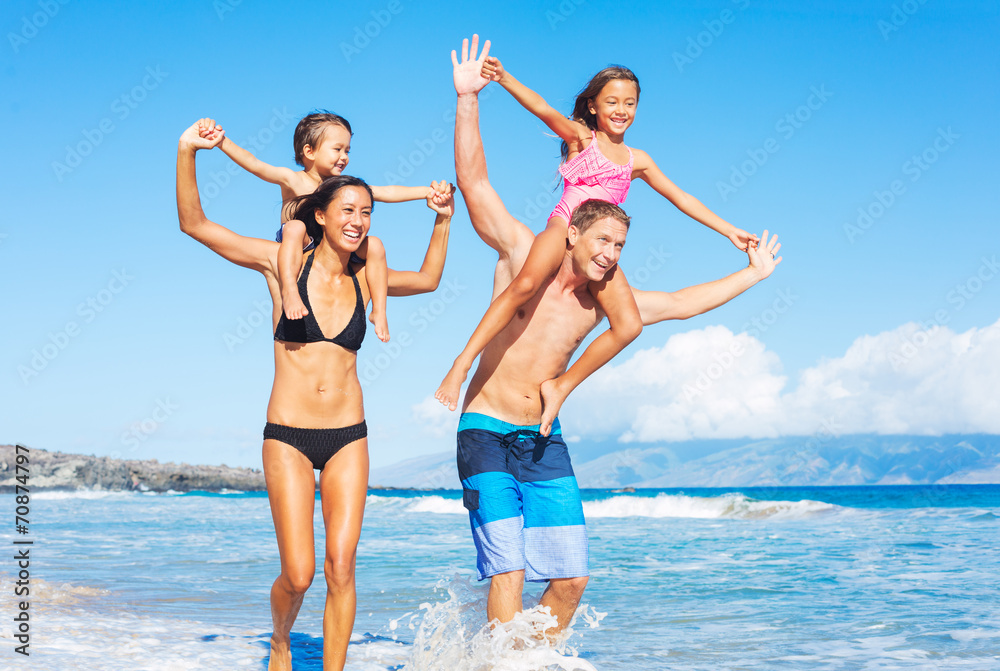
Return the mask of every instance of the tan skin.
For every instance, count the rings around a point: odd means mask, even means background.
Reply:
[[[271,671],[291,671],[290,631],[315,572],[313,524],[316,485],[313,465],[301,452],[282,442],[267,439],[263,445],[263,465],[282,568],[270,591],[273,629],[269,667]],[[318,479],[326,537],[324,563],[327,594],[323,625],[325,671],[343,669],[356,609],[354,567],[367,490],[368,468],[367,440],[363,439],[346,445],[326,463]],[[356,370],[356,353],[327,342],[302,344],[274,342],[275,376],[267,411],[267,422],[302,428],[325,428],[349,426],[364,420],[362,393]],[[324,233],[315,251],[307,288],[317,321],[323,333],[339,333],[353,314],[356,298],[347,263],[370,227],[371,200],[365,189],[350,186],[342,188],[328,205],[314,214]],[[233,263],[259,271],[265,278],[273,302],[272,323],[275,327],[280,315],[281,298],[278,280],[278,243],[242,236],[206,218],[199,202],[195,171],[195,152],[213,147],[222,137],[200,137],[199,122],[183,133],[178,146],[177,191],[178,212],[181,230]],[[422,270],[413,272],[388,270],[388,295],[409,295],[433,291],[441,280],[453,207],[449,184],[436,183],[431,187],[445,199],[441,204],[429,195],[428,206],[438,214]],[[355,268],[365,304],[369,301],[363,265]]]
[[[567,118],[554,109],[538,94],[525,86],[504,69],[498,58],[488,56],[489,42],[477,59],[474,48],[471,61],[465,59],[460,66],[468,68],[468,75],[477,65],[482,79],[498,82],[521,104],[549,126],[569,146],[568,160],[572,160],[595,139],[602,154],[618,165],[629,164],[630,152],[624,141],[624,134],[633,122],[638,102],[638,90],[634,81],[621,79],[610,80],[588,104],[588,109],[596,118],[596,132],[577,120]],[[545,279],[556,272],[565,249],[568,222],[562,217],[554,216],[549,219],[546,229],[536,237],[522,269],[504,291],[496,297],[435,393],[435,398],[451,409],[455,409],[461,388],[475,359],[487,344],[513,317],[516,311],[538,292]],[[684,213],[728,238],[738,249],[746,251],[748,244],[757,244],[757,237],[733,226],[705,207],[698,199],[683,191],[667,178],[645,151],[632,149],[633,160],[632,179],[642,179]],[[641,319],[627,283],[621,274],[610,276],[602,295],[602,306],[607,307],[609,324],[624,348],[630,341],[628,336],[641,330]],[[609,347],[600,358],[594,357],[589,372],[580,371],[583,379],[618,353]]]
[[[341,174],[348,164],[351,145],[351,133],[341,125],[331,123],[326,125],[316,147],[306,144],[302,149],[303,170],[298,171],[265,163],[226,137],[224,129],[212,119],[202,119],[200,129],[201,137],[220,141],[215,145],[242,167],[263,180],[280,185],[283,202],[287,204],[293,198],[311,193],[327,178]],[[288,206],[282,208],[283,233],[279,256],[279,276],[283,289],[282,295],[284,312],[291,319],[300,319],[308,313],[297,292],[295,281],[301,269],[302,251],[308,236],[302,222],[291,220]],[[366,263],[367,285],[372,296],[372,310],[369,318],[379,339],[385,342],[390,339],[385,307],[387,292],[387,265],[385,251],[382,241],[373,236],[366,236],[356,252]],[[437,202],[443,202],[443,198],[434,187],[370,186],[376,202],[401,202],[437,196]]]
[[[642,325],[637,307],[624,274],[615,268],[617,253],[612,261],[608,259],[588,288],[609,320],[609,329],[588,348],[568,373],[546,388],[546,410],[542,420],[541,433],[547,436],[563,400],[580,382],[606,363],[639,335]],[[526,305],[558,268],[566,251],[567,241],[566,227],[563,221],[563,229],[558,234],[556,244],[532,246],[532,252],[538,260],[537,250],[542,250],[544,270],[527,272],[522,269],[532,264],[532,255],[528,256],[519,273],[494,298],[489,309],[435,394],[436,399],[453,411],[457,407],[461,385],[465,380],[474,360],[495,337],[510,323],[518,309]],[[489,40],[477,58],[478,38],[474,38],[470,55],[467,40],[463,45],[461,63],[452,51],[453,75],[457,90],[480,91],[490,80],[482,72],[489,53]],[[541,267],[535,263],[532,268]]]
[[[608,263],[617,262],[628,229],[615,219],[604,219],[582,232],[571,226],[556,274],[543,282],[539,290],[485,348],[466,395],[463,411],[482,413],[516,425],[539,425],[550,428],[558,407],[581,378],[578,366],[590,348],[566,371],[569,360],[583,338],[605,317],[593,289]],[[477,235],[499,254],[494,275],[494,298],[513,282],[525,264],[535,238],[529,228],[511,216],[488,179],[485,155],[479,130],[478,93],[485,84],[474,69],[478,36],[473,37],[471,62],[468,57],[468,40],[463,43],[462,64],[455,59],[455,85],[458,95],[455,132],[456,176]],[[748,266],[724,278],[672,292],[631,290],[644,326],[675,319],[687,319],[720,306],[769,276],[782,257],[774,258],[782,245],[765,230],[758,245],[747,245]],[[487,603],[487,619],[507,622],[522,609],[523,570],[493,575]],[[550,580],[540,602],[557,616],[559,631],[570,622],[588,581],[585,576]]]

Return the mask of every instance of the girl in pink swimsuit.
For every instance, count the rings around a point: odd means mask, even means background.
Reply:
[[[566,249],[567,230],[577,206],[589,199],[598,199],[619,205],[625,201],[632,179],[641,178],[688,216],[725,236],[739,249],[744,251],[758,238],[721,219],[694,197],[680,189],[662,173],[646,152],[625,146],[624,134],[633,122],[640,91],[638,79],[629,69],[618,66],[608,67],[595,75],[577,97],[571,118],[564,117],[540,96],[506,72],[497,58],[488,56],[483,63],[481,76],[499,83],[519,102],[562,138],[562,163],[559,170],[564,178],[563,196],[548,220],[546,229],[536,236],[522,269],[506,290],[493,301],[466,347],[456,360],[434,397],[452,407],[458,400],[460,389],[475,359],[492,339],[508,325],[519,308],[533,298],[543,283],[558,270]],[[630,288],[622,273],[613,267],[608,270],[598,299],[607,314],[612,332],[629,333],[641,319]],[[585,377],[620,351],[622,344],[582,371]],[[547,403],[562,400],[545,398]]]

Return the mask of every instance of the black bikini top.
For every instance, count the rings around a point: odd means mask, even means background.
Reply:
[[[309,313],[302,319],[290,320],[282,313],[274,333],[274,340],[279,341],[299,343],[330,342],[352,351],[359,351],[366,332],[364,303],[359,283],[352,265],[348,264],[348,272],[354,283],[356,298],[355,308],[350,320],[343,330],[333,338],[326,338],[319,327],[307,294],[307,282],[315,254],[309,254],[297,283],[300,296]]]

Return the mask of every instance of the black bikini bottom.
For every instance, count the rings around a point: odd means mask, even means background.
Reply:
[[[314,469],[322,470],[328,460],[347,444],[367,437],[367,426],[364,420],[358,424],[346,427],[322,429],[297,428],[267,422],[263,434],[264,439],[274,439],[292,446],[304,454],[312,462]]]

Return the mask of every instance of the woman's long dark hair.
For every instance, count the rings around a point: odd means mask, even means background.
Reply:
[[[589,111],[588,103],[599,94],[606,84],[615,80],[624,80],[631,81],[635,84],[637,92],[636,99],[637,103],[641,91],[638,79],[631,70],[623,66],[613,65],[598,72],[578,94],[570,118],[582,122],[593,131],[597,130],[596,116]],[[563,163],[568,160],[569,150],[568,144],[564,141],[561,145],[561,154]]]
[[[323,181],[313,193],[297,197],[289,200],[284,205],[285,211],[290,213],[288,220],[296,219],[304,222],[308,234],[318,244],[323,236],[323,227],[316,222],[315,214],[316,210],[325,210],[334,199],[339,191],[346,187],[358,187],[366,189],[374,208],[374,199],[370,186],[363,180],[354,176],[340,175],[330,177]]]

